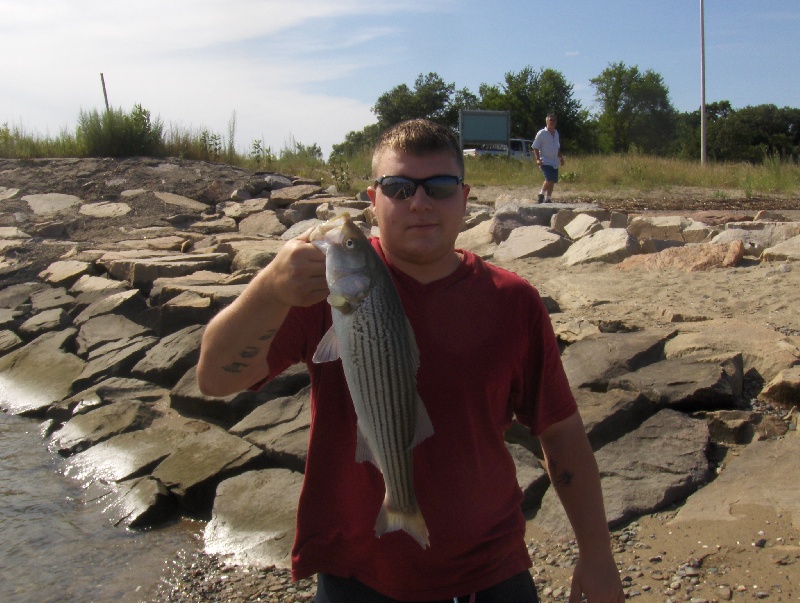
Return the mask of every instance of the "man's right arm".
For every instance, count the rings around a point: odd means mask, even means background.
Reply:
[[[213,396],[227,396],[243,390],[264,378],[269,373],[266,358],[271,342],[293,306],[309,306],[325,299],[328,293],[325,277],[325,256],[307,241],[309,232],[287,242],[269,265],[260,271],[237,299],[212,319],[204,333],[197,370],[198,386],[203,394]]]

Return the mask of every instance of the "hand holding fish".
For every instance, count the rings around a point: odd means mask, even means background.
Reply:
[[[269,297],[282,303],[289,307],[306,307],[324,300],[328,294],[328,288],[325,277],[325,255],[309,242],[309,236],[312,230],[310,229],[299,236],[288,241],[281,249],[273,260],[259,277],[263,283],[262,289]]]

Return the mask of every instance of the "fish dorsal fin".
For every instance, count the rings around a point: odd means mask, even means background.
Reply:
[[[337,360],[340,356],[339,347],[339,341],[332,325],[320,341],[312,359],[313,363],[323,363]]]
[[[365,461],[368,461],[380,469],[380,467],[359,425],[357,428],[356,461],[357,463],[361,463]]]

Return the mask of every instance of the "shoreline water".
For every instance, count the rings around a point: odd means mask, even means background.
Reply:
[[[79,484],[61,474],[59,457],[48,450],[39,433],[37,421],[0,412],[0,526],[0,576],[0,599],[6,603],[42,603],[71,601],[131,603],[149,600],[157,590],[165,566],[181,551],[192,551],[203,547],[197,535],[201,529],[198,523],[183,521],[158,530],[139,532],[114,527],[101,511],[101,504],[84,501]]]

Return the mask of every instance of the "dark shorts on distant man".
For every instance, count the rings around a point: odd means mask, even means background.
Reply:
[[[542,164],[541,169],[546,181],[558,183],[559,176],[559,172],[558,168],[548,165]]]

